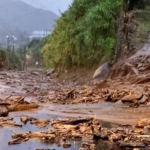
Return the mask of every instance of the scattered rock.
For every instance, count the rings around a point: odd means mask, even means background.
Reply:
[[[46,75],[49,76],[53,73],[54,73],[54,69],[52,68],[48,70],[47,69]]]
[[[109,71],[109,64],[107,62],[105,63],[98,68],[95,72],[93,76],[93,79],[100,78],[98,79],[103,79],[108,75]]]

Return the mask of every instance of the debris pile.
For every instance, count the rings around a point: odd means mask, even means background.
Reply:
[[[7,127],[5,126],[12,127],[22,127],[22,124],[16,124],[14,120],[13,122],[13,118],[7,117],[0,117],[0,127]]]
[[[113,66],[110,73],[108,78],[119,79],[120,81],[129,82],[132,84],[138,84],[149,83],[150,81],[150,76],[149,78],[150,73],[149,68],[150,70],[150,55],[149,50],[146,50],[144,46],[143,48],[136,52],[134,55],[123,61],[120,61]]]
[[[50,122],[50,120],[42,120],[35,118],[27,116],[23,115],[25,116],[21,116],[20,119],[20,121],[25,124],[29,121],[31,125],[32,124],[33,124],[40,128],[42,128],[48,126],[48,125]]]
[[[24,97],[19,97],[12,99],[9,98],[12,96],[10,96],[4,100],[1,100],[0,105],[0,117],[4,117],[8,116],[8,114],[9,112],[18,111],[28,110],[37,108],[40,106],[36,103],[30,103],[26,101],[25,101]]]
[[[74,120],[68,119],[59,119],[51,121],[51,125],[53,128],[45,132],[34,132],[20,133],[16,133],[12,136],[13,140],[8,143],[9,145],[16,144],[27,141],[31,139],[36,139],[53,143],[57,143],[59,145],[63,147],[69,147],[72,145],[66,141],[69,139],[76,140],[80,139],[84,141],[85,138],[93,141],[97,141],[102,140],[112,142],[116,142],[118,143],[118,147],[123,148],[144,148],[150,145],[150,143],[144,134],[144,130],[137,133],[137,129],[131,128],[133,127],[125,128],[122,126],[115,128],[108,128],[104,127],[100,121],[93,118],[84,118],[82,119],[78,119]],[[83,142],[81,147],[87,148],[87,147],[94,150],[95,149],[95,145],[94,143],[90,144],[85,142]],[[141,127],[141,125],[139,122],[137,127]],[[149,120],[148,125],[150,125],[150,121]]]
[[[52,103],[64,104],[68,104],[87,103],[98,103],[102,101],[111,102],[123,101],[122,102],[122,103],[127,104],[132,107],[137,107],[141,105],[146,105],[150,100],[150,88],[146,87],[141,87],[142,90],[139,90],[135,88],[134,89],[124,88],[120,89],[118,88],[114,89],[113,87],[111,88],[99,88],[99,86],[97,85],[88,85],[90,86],[82,87],[78,87],[76,88],[56,91],[52,93],[49,93],[48,98],[49,96],[49,101]]]

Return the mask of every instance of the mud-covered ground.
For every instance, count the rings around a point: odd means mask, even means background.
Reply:
[[[10,112],[8,116],[13,118],[16,123],[21,124],[20,119],[21,115],[26,115],[40,119],[46,119],[69,118],[95,118],[102,121],[104,125],[108,127],[117,126],[120,124],[127,125],[125,124],[135,125],[139,119],[145,118],[149,118],[150,108],[148,104],[139,106],[138,108],[132,107],[119,101],[113,102],[107,102],[100,98],[99,92],[104,88],[109,88],[106,84],[103,84],[102,87],[99,87],[99,83],[90,83],[86,85],[78,86],[75,87],[73,84],[67,85],[62,85],[56,82],[48,76],[41,72],[12,72],[4,71],[0,73],[0,83],[1,87],[0,92],[0,99],[4,100],[7,98],[11,100],[15,99],[18,97],[24,97],[25,101],[29,102],[29,103],[33,102],[39,104],[39,108],[31,110]],[[0,128],[0,137],[1,147],[0,149],[5,150],[19,150],[21,149],[32,150],[40,148],[49,149],[63,150],[63,147],[58,147],[58,145],[54,143],[42,141],[32,140],[15,145],[8,145],[8,142],[11,141],[13,133],[27,132],[31,131],[33,132],[46,131],[50,126],[43,128],[39,128],[34,125],[28,123],[22,127],[12,127],[6,126]],[[102,149],[104,150],[112,147],[113,143],[102,142],[96,142],[97,150]],[[67,142],[71,143],[71,147],[67,150],[78,150],[81,145],[81,140],[70,140]],[[125,87],[128,89],[128,84],[123,85],[118,82],[113,84],[113,85],[110,89],[114,88],[114,87],[118,88],[118,83],[122,89]],[[97,98],[87,94],[88,92],[92,92],[91,91],[95,93],[97,91],[99,96]],[[91,97],[91,101],[77,101],[80,99],[88,98],[86,97]],[[95,98],[99,100],[95,102]],[[131,85],[129,89],[132,89]],[[136,87],[137,89],[142,89]],[[138,91],[142,90],[135,90]]]
[[[49,129],[51,129],[51,125],[40,128],[30,122],[34,121],[34,119],[23,125],[19,118],[24,115],[36,118],[36,120],[51,120],[61,118],[69,118],[73,119],[84,118],[93,118],[96,120],[100,120],[104,126],[108,128],[108,134],[110,128],[114,127],[116,128],[120,125],[126,126],[129,125],[135,127],[140,119],[148,119],[141,126],[149,129],[150,122],[149,120],[150,108],[150,88],[149,83],[150,79],[149,75],[150,61],[150,53],[149,47],[146,45],[133,56],[114,65],[107,79],[100,81],[98,80],[94,81],[90,81],[85,84],[77,85],[75,80],[72,82],[65,84],[60,83],[40,71],[28,71],[24,72],[4,71],[0,71],[0,102],[1,104],[0,109],[6,106],[2,105],[13,105],[18,102],[20,105],[15,109],[11,109],[7,117],[12,117],[14,122],[9,122],[9,126],[5,121],[0,122],[0,144],[1,142],[0,150],[18,150],[23,149],[27,150],[42,149],[48,149],[64,150],[63,146],[60,146],[54,142],[33,139],[18,143],[15,145],[7,145],[12,139],[13,133],[32,132],[45,132]],[[100,150],[110,149],[115,142],[113,143],[108,140],[104,141],[97,141],[95,149]],[[69,146],[68,150],[78,150],[81,146],[83,138],[82,136],[82,140],[68,140],[72,147]],[[118,138],[117,135],[111,132],[119,141],[126,142],[130,139],[127,134],[125,139]],[[27,107],[31,104],[36,104],[40,107],[33,109]],[[24,107],[19,108],[22,104],[22,103],[29,104],[24,110]],[[149,134],[149,131],[140,133],[141,135]],[[143,144],[136,148],[143,149]],[[133,149],[134,145],[127,145],[132,149]],[[25,101],[20,103],[20,98]],[[94,130],[89,132],[92,132],[97,135]],[[0,121],[5,118],[0,117]],[[134,136],[136,131],[132,131]],[[98,125],[93,124],[94,128]],[[21,124],[22,126],[17,126],[17,124]],[[63,126],[62,124],[58,124],[59,126]],[[62,137],[65,136],[62,132]],[[80,127],[81,123],[77,126]],[[70,126],[74,129],[73,125]],[[58,133],[54,129],[55,133]]]
[[[12,100],[16,99],[20,97],[24,97],[25,101],[30,103],[33,102],[38,103],[40,107],[37,109],[22,111],[9,112],[8,116],[13,118],[16,124],[21,124],[20,118],[22,115],[26,115],[40,119],[47,119],[68,118],[89,117],[89,115],[92,117],[97,116],[97,118],[100,118],[99,113],[104,113],[108,110],[113,110],[114,106],[109,104],[101,103],[97,105],[93,104],[94,105],[83,104],[65,105],[57,103],[53,104],[52,100],[55,92],[60,92],[63,88],[65,89],[72,88],[72,85],[67,85],[65,86],[55,82],[50,77],[45,75],[44,73],[35,71],[22,72],[4,71],[0,71],[0,97],[1,101],[8,100]],[[27,132],[31,131],[33,132],[42,131],[46,131],[48,128],[38,128],[34,125],[28,123],[22,127],[12,127],[8,126],[0,127],[0,139],[1,145],[0,150],[7,150],[34,149],[38,148],[51,149],[63,150],[64,148],[58,146],[54,143],[45,142],[41,142],[34,140],[29,141],[18,145],[8,145],[8,143],[11,139],[12,133]],[[70,142],[72,146],[67,150],[78,150],[81,144],[81,141],[75,141],[71,140]],[[112,146],[108,143],[102,143],[96,145],[103,148]],[[106,122],[107,126],[111,126],[111,124]],[[103,120],[107,120],[103,115]]]

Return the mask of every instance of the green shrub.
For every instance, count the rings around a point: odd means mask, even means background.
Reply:
[[[60,66],[64,67],[79,66],[90,66],[94,64],[99,63],[102,59],[109,60],[113,57],[113,51],[115,44],[115,37],[117,25],[116,20],[118,17],[122,8],[122,0],[75,0],[69,10],[65,12],[59,20],[57,20],[55,29],[49,37],[47,44],[43,47],[44,58],[45,64],[47,68],[51,66],[56,66],[54,67]]]

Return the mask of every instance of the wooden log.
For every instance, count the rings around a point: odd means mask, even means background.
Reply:
[[[0,117],[0,122],[6,121],[10,121],[14,119],[10,117]]]
[[[0,105],[6,106],[10,106],[11,104],[7,102],[0,102]]]
[[[120,148],[145,148],[146,147],[145,144],[141,143],[121,143],[120,146]]]
[[[14,139],[7,143],[10,145],[21,144],[21,143],[29,140],[29,138],[22,139],[18,138]]]
[[[7,122],[0,122],[0,127],[10,126],[13,127],[22,127],[22,125],[21,124],[17,124],[14,122],[11,121]]]
[[[44,138],[55,139],[55,134],[53,134],[46,132],[26,132],[28,133],[23,133],[15,134],[11,137],[16,138],[20,137],[25,138],[25,137],[28,138]]]
[[[17,111],[21,111],[26,110],[35,109],[39,107],[39,105],[37,104],[31,103],[33,104],[19,104],[16,106],[17,105],[13,106],[15,105],[7,106],[7,108],[10,112]]]
[[[30,121],[31,124],[35,124],[37,127],[41,128],[45,127],[49,124],[50,120],[43,120],[35,119],[37,120],[34,119]]]

